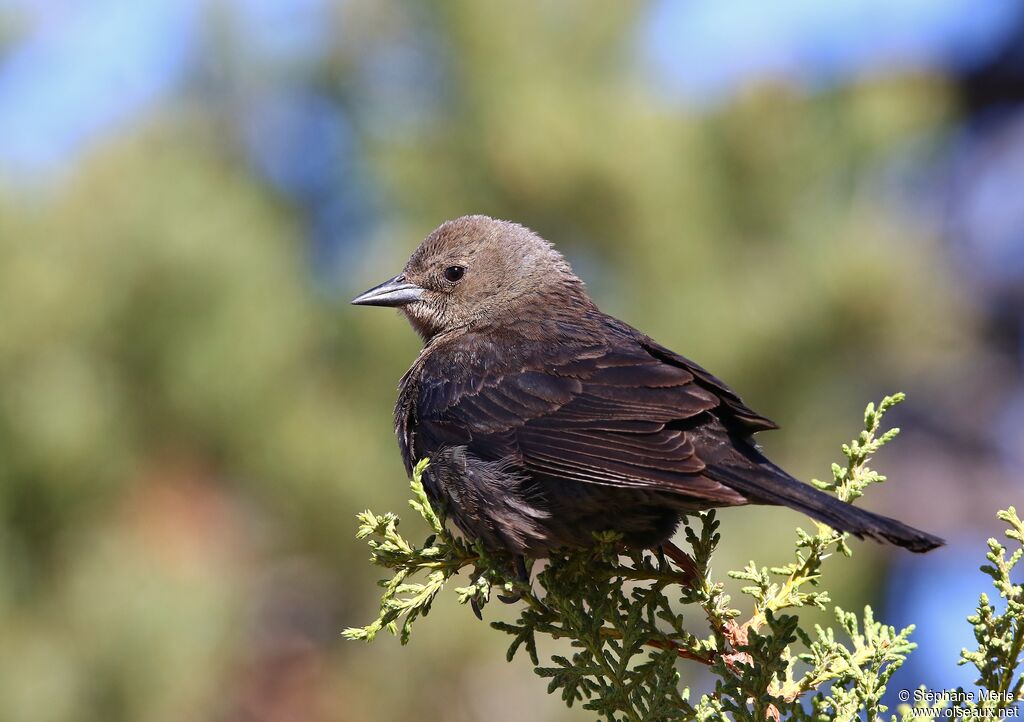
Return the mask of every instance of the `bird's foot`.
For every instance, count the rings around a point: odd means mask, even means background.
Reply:
[[[667,541],[656,548],[659,559],[662,563],[667,555],[679,568],[685,575],[690,583],[695,582],[702,577],[701,572],[694,560],[685,552],[670,541]]]
[[[525,557],[521,555],[516,555],[514,562],[514,566],[516,575],[515,580],[525,587],[529,587],[530,583],[530,569],[527,565]],[[498,595],[497,598],[504,603],[508,604],[512,604],[521,600],[523,596],[523,592],[518,590],[510,594]]]

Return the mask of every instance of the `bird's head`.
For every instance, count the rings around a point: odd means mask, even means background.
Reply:
[[[426,340],[451,330],[502,323],[506,320],[543,315],[547,309],[577,302],[588,303],[582,283],[574,274],[563,256],[548,242],[524,226],[480,215],[459,217],[442,224],[422,241],[400,274],[356,297],[352,304],[400,307],[419,334]]]

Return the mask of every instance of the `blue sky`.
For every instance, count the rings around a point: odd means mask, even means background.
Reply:
[[[185,72],[193,48],[199,7],[197,0],[148,0],[142,3],[123,0],[94,0],[88,3],[42,1],[37,3],[7,2],[8,11],[21,16],[29,32],[0,60],[0,165],[9,169],[6,174],[54,169],[76,155],[88,142],[114,130],[168,95]]]
[[[984,60],[1009,29],[1018,11],[1014,3],[1003,0],[869,0],[783,0],[777,3],[760,0],[730,0],[726,2],[681,2],[657,0],[643,29],[647,55],[655,72],[679,94],[700,101],[714,100],[730,93],[755,76],[768,75],[786,77],[811,87],[840,82],[854,75],[875,70],[887,71],[937,67],[964,68]]]

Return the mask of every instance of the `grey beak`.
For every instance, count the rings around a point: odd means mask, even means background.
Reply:
[[[403,274],[399,275],[387,281],[364,292],[352,300],[350,304],[357,305],[392,307],[400,307],[421,299],[424,289],[417,285],[406,281]]]

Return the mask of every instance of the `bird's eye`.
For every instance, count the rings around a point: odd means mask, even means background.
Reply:
[[[461,266],[452,266],[445,269],[444,276],[446,280],[452,283],[458,282],[464,276],[465,268]]]

